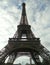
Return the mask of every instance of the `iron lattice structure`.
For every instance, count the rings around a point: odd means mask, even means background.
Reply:
[[[26,12],[25,5],[25,3],[23,3],[22,6],[22,14],[20,23],[17,27],[17,30],[13,37],[14,38],[9,38],[8,43],[1,51],[0,49],[0,63],[4,62],[2,63],[4,63],[7,58],[8,57],[9,57],[7,63],[13,63],[17,57],[24,55],[28,55],[29,57],[33,57],[32,58],[35,62],[36,65],[50,65],[50,52],[40,43],[40,39],[35,37],[31,30],[31,27],[28,23]],[[43,60],[43,63],[41,62],[39,56],[41,56]],[[24,37],[25,37],[25,38],[24,39]]]

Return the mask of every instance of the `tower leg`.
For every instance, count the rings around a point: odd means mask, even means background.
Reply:
[[[33,53],[31,52],[32,57],[35,62],[36,65],[42,65],[41,60],[40,62],[39,55],[35,52]]]
[[[0,52],[0,63],[3,62],[4,63],[8,55],[9,51],[8,47],[6,45]]]
[[[13,63],[16,58],[16,53],[12,53],[9,57],[8,61],[6,62],[8,63],[12,63],[13,65]]]
[[[45,61],[46,62],[49,64],[50,64],[50,53],[45,47],[41,45],[40,47],[42,47],[38,49],[38,51],[40,55]]]

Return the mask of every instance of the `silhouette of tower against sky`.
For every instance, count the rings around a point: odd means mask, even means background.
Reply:
[[[5,61],[7,58],[8,57],[9,57],[7,63],[12,63],[13,64],[15,60],[16,59],[21,56],[26,55],[30,57],[32,57],[32,58],[35,63],[35,65],[50,65],[50,52],[41,44],[40,39],[41,38],[36,38],[34,34],[31,29],[31,25],[28,24],[28,22],[26,12],[26,6],[25,8],[26,4],[24,3],[22,3],[22,13],[20,22],[18,26],[17,25],[17,30],[12,38],[9,38],[8,43],[1,51],[0,49],[0,63],[5,63]],[[41,63],[40,56],[43,60]]]

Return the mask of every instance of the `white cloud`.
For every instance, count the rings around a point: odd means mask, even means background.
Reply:
[[[50,40],[49,41],[50,37],[50,3],[49,5],[50,1],[48,0],[42,0],[44,1],[38,0],[31,0],[29,1],[27,0],[27,11],[29,23],[32,25],[32,29],[36,37],[40,37],[41,41],[41,43],[45,46],[47,44],[49,44]],[[44,44],[42,43],[46,42],[47,41],[49,42],[46,43]],[[48,48],[49,49],[50,51],[50,48]],[[31,13],[31,14],[30,15],[30,13]]]
[[[14,35],[12,34],[16,33],[14,31],[16,30],[16,26],[14,24],[14,20],[16,22],[13,16],[12,16],[8,13],[2,9],[0,9],[0,49],[4,47],[2,46],[5,46],[7,44],[9,36],[10,37]],[[10,29],[11,29],[11,30],[10,31]]]

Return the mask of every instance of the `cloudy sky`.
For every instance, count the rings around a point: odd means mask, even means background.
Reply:
[[[40,38],[41,42],[41,44],[43,44],[49,51],[50,49],[50,0],[0,0],[0,49],[1,49],[6,45],[7,45],[9,37],[13,37],[14,34],[17,29],[17,25],[19,24],[21,18],[21,14],[22,8],[21,4],[24,2],[26,3],[26,8],[28,21],[29,23],[32,27],[33,28],[31,28],[35,36]]]

